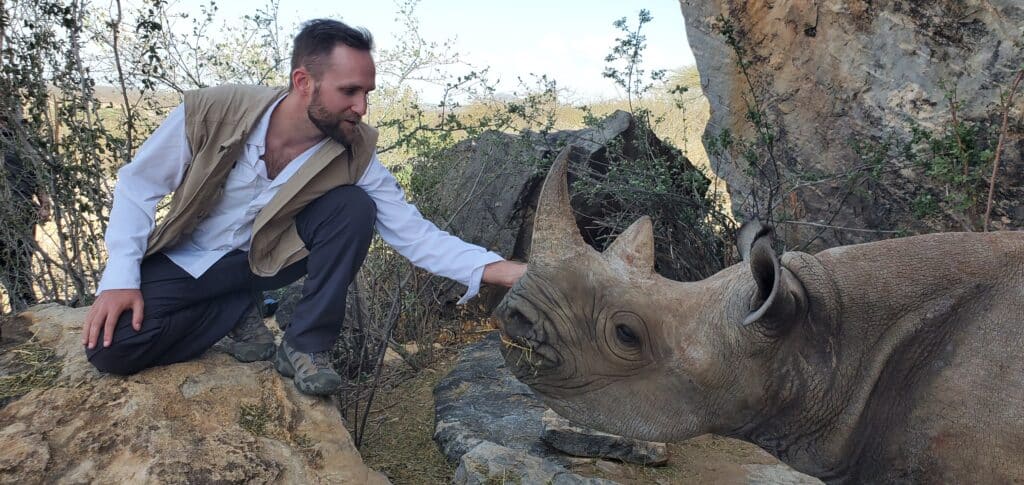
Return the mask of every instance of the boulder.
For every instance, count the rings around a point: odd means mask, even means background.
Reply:
[[[668,220],[679,212],[658,214],[660,207],[702,207],[710,182],[678,149],[662,141],[643,123],[636,120],[630,113],[619,110],[589,128],[545,133],[526,132],[518,135],[496,132],[486,132],[477,137],[461,142],[431,159],[418,162],[414,170],[414,180],[426,180],[412,185],[429,186],[415,194],[417,206],[432,220],[455,235],[512,259],[528,260],[533,216],[542,181],[551,162],[563,147],[572,145],[570,185],[585,176],[589,181],[605,180],[614,165],[639,167],[652,156],[664,161],[679,189],[663,195],[665,204],[646,199],[647,206],[623,204],[621,197],[631,197],[636,187],[626,187],[627,194],[614,194],[598,191],[587,196],[576,195],[573,204],[584,238],[596,248],[603,249],[612,237],[641,215],[651,215],[660,236],[656,244],[657,265],[660,273],[669,278],[687,281],[704,278],[722,267],[722,246],[710,248],[691,242],[705,240],[706,217],[681,225]],[[485,313],[489,312],[505,293],[503,289],[486,287],[474,303]],[[465,289],[442,284],[427,298],[444,302],[455,302]],[[609,218],[622,219],[610,226],[607,222]]]
[[[228,483],[389,483],[385,477],[365,466],[331,400],[302,395],[267,362],[244,364],[214,350],[193,361],[150,369],[128,377],[99,374],[87,363],[80,342],[81,325],[88,308],[73,309],[56,305],[40,305],[23,314],[37,343],[52,350],[61,370],[51,386],[26,393],[0,409],[0,448],[5,450],[0,461],[0,482],[5,483]]]
[[[969,183],[955,181],[964,170],[936,152],[955,151],[958,144],[983,158],[994,151],[999,130],[1001,96],[1009,91],[1024,62],[1020,41],[1024,10],[1019,0],[960,0],[871,2],[864,0],[756,0],[680,0],[686,30],[711,110],[704,138],[713,170],[727,182],[738,219],[756,215],[766,220],[768,203],[774,204],[773,220],[788,220],[777,229],[789,247],[808,245],[811,250],[890,237],[897,232],[929,232],[943,230],[979,230],[987,197],[991,166],[979,159],[968,164]],[[1010,130],[997,176],[992,221],[996,229],[1024,228],[1024,139],[1020,135],[1024,97],[1018,88],[1010,114]],[[788,182],[770,201],[765,189],[777,172]],[[769,160],[763,138],[770,134],[775,158]],[[749,143],[754,143],[755,168],[745,156]],[[765,123],[755,126],[750,120],[751,107]],[[970,130],[953,133],[954,118]],[[729,36],[723,35],[723,20],[729,22]],[[907,148],[923,151],[909,158]]]

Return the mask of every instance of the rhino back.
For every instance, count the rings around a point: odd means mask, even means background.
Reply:
[[[848,399],[836,425],[850,432],[833,437],[832,450],[846,457],[836,457],[835,478],[908,482],[1005,482],[1024,481],[1024,314],[1024,232],[936,234],[830,249],[815,256],[832,278],[835,289],[830,305],[837,317],[843,358],[835,371],[846,390],[835,395]]]

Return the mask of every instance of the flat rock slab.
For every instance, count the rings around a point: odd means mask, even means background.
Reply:
[[[450,463],[458,463],[461,457],[482,442],[492,442],[510,449],[527,452],[542,458],[557,457],[561,454],[547,446],[541,439],[543,432],[542,417],[547,408],[526,385],[521,383],[507,370],[499,351],[500,337],[497,332],[493,332],[483,340],[464,349],[454,369],[434,389],[436,425],[434,438]]]
[[[574,424],[549,408],[542,417],[544,428],[542,439],[551,446],[573,456],[602,458],[647,465],[662,465],[668,462],[667,444],[637,440],[598,431]]]
[[[570,485],[613,485],[618,482],[603,479],[582,477],[552,462],[522,451],[514,450],[486,441],[479,444],[462,456],[453,481],[457,485],[487,485],[497,483]]]
[[[464,349],[457,364],[450,374],[441,380],[434,391],[436,424],[434,439],[450,463],[459,464],[454,483],[465,484],[506,483],[607,484],[616,482],[586,478],[573,473],[566,467],[572,460],[547,445],[541,438],[543,431],[542,415],[547,409],[528,387],[516,380],[506,368],[499,352],[500,338],[495,331],[483,340]]]

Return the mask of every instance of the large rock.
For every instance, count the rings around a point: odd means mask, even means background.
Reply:
[[[616,111],[590,128],[544,133],[528,132],[518,135],[490,131],[460,143],[431,160],[421,161],[416,167],[416,180],[433,180],[434,190],[418,195],[417,204],[432,220],[465,240],[481,245],[509,259],[527,260],[530,252],[533,216],[543,179],[553,159],[564,146],[572,145],[570,185],[583,176],[599,181],[615,163],[637,166],[646,156],[664,160],[682,188],[667,195],[674,202],[693,199],[691,206],[701,206],[710,182],[679,150],[664,142],[626,111]],[[680,229],[655,212],[662,205],[654,202],[655,209],[639,211],[654,218],[655,227],[661,231],[678,230],[657,239],[656,248],[657,268],[664,277],[686,281],[701,279],[721,268],[721,248],[710,250],[683,242],[697,238],[688,233],[700,234],[707,221],[703,218]],[[617,212],[632,209],[600,192],[587,199],[576,195],[572,201],[585,241],[602,250],[611,237],[642,214],[633,214],[617,228],[598,222]],[[505,294],[502,289],[486,287],[475,302],[487,313]],[[428,298],[455,302],[465,288],[442,287]]]
[[[267,362],[243,364],[222,353],[210,351],[195,361],[151,369],[129,377],[101,375],[86,362],[80,341],[80,328],[87,308],[73,309],[55,305],[36,306],[25,315],[39,344],[53,349],[63,367],[52,388],[29,392],[0,409],[0,481],[4,483],[353,483],[388,483],[387,479],[364,465],[334,405],[329,400],[303,396]]]
[[[978,152],[994,149],[998,131],[1000,94],[1008,91],[1024,60],[1021,42],[1024,6],[1019,0],[868,1],[864,0],[680,0],[681,8],[711,114],[705,134],[712,168],[728,182],[736,214],[766,216],[766,193],[753,205],[752,193],[774,177],[775,166],[792,183],[773,199],[775,218],[795,220],[804,224],[783,224],[779,229],[791,247],[813,240],[812,248],[860,242],[892,235],[855,229],[918,231],[979,229],[991,170],[980,165],[971,169],[974,182],[968,188],[941,181],[942,159],[925,157],[912,164],[904,155],[916,127],[933,135],[947,134],[945,142],[955,145],[949,96],[955,88],[958,120],[980,128]],[[1018,92],[1010,116],[1012,133],[1002,155],[992,219],[995,228],[1024,228],[1024,164],[1020,159],[1024,141],[1019,135],[1024,93]],[[765,150],[754,151],[762,169],[754,169],[745,159],[742,143],[717,153],[713,147],[725,131],[734,140],[758,141],[766,132],[774,136],[775,163],[767,160]],[[744,50],[741,60],[720,29],[720,16],[732,22],[735,45]],[[760,132],[748,119],[750,107],[759,105],[769,128]],[[972,209],[962,209],[957,202],[959,195],[970,191],[977,197]],[[855,228],[852,232],[813,224]],[[743,61],[746,74],[737,67],[738,59]],[[960,168],[954,167],[948,178],[958,175]]]

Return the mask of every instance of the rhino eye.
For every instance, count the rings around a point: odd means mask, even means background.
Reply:
[[[629,346],[639,346],[639,340],[634,331],[624,324],[620,324],[616,326],[616,338],[623,344]]]

